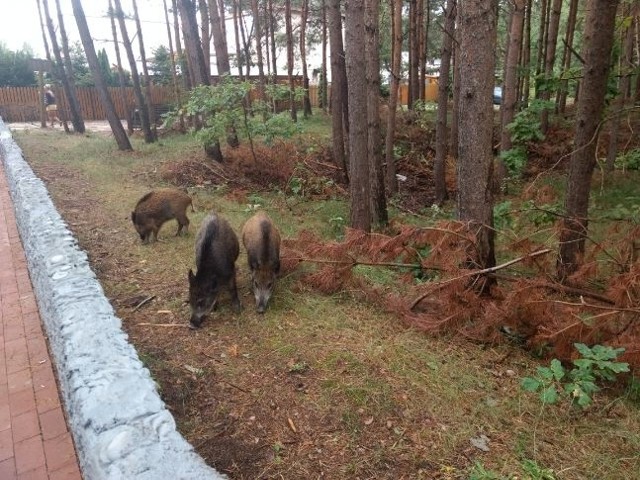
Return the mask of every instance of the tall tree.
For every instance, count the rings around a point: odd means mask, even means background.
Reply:
[[[380,127],[380,67],[379,44],[380,37],[379,32],[379,0],[365,0],[365,47],[367,94],[367,122],[369,173],[371,222],[375,225],[386,225],[388,221],[388,216],[385,191],[385,180],[382,162],[382,147]]]
[[[542,92],[541,98],[546,101],[549,101],[551,97],[551,88],[550,86],[553,76],[556,53],[557,40],[559,29],[561,11],[563,0],[554,0],[550,8],[549,21],[545,54],[544,72],[545,82],[545,87]],[[541,113],[541,129],[543,133],[547,133],[549,118],[549,110],[545,107]]]
[[[277,51],[276,46],[275,33],[277,29],[277,19],[274,13],[273,4],[273,0],[268,0],[268,8],[269,14],[268,18],[270,26],[269,31],[269,38],[271,50],[272,68],[274,83],[277,83]]]
[[[72,6],[78,29],[88,62],[93,75],[95,84],[99,94],[115,139],[120,150],[132,150],[128,137],[118,117],[112,100],[108,92],[106,82],[102,76],[94,46],[83,9],[80,0],[72,0]]]
[[[134,19],[137,33],[142,69],[142,77],[144,88],[144,93],[146,106],[148,113],[151,130],[153,135],[154,141],[157,139],[157,134],[155,122],[155,111],[153,105],[151,87],[151,82],[149,74],[143,37],[141,24],[137,4],[137,0],[132,0],[132,2],[134,13]]]
[[[198,10],[200,14],[200,35],[206,71],[210,74],[211,70],[210,37],[210,26],[211,24],[209,8],[207,4],[207,0],[198,0]],[[217,14],[217,4],[215,9]]]
[[[73,83],[73,70],[65,71],[64,63],[62,57],[61,51],[58,44],[54,25],[49,11],[48,0],[42,0],[43,4],[45,17],[48,28],[53,53],[56,61],[54,65],[55,72],[62,84],[69,107],[74,131],[78,133],[85,133],[85,127],[79,102],[77,96],[75,86]]]
[[[475,244],[468,252],[469,266],[476,268],[487,268],[495,265],[492,185],[493,161],[492,145],[493,119],[492,91],[494,82],[495,54],[497,27],[497,0],[464,0],[459,7],[460,21],[460,71],[459,137],[457,174],[458,184],[458,216],[461,221],[467,222],[470,230],[475,236]],[[495,280],[486,277],[476,283],[478,290],[484,293]]]
[[[243,69],[242,71],[244,55],[243,53],[244,49],[244,44],[241,44],[240,39],[240,33],[241,27],[239,19],[239,9],[238,0],[234,0],[233,5],[233,13],[234,33],[236,48],[236,57],[238,72],[239,79],[242,80],[243,78]]]
[[[419,62],[420,44],[421,30],[418,24],[418,0],[409,0],[409,30],[408,43],[409,47],[408,84],[408,108],[413,109],[414,104],[419,98]]]
[[[178,0],[178,4],[180,15],[182,22],[183,33],[189,68],[192,70],[194,86],[199,85],[210,85],[210,71],[207,71],[203,50],[198,31],[198,25],[194,0]]]
[[[402,54],[402,0],[391,0],[391,10],[392,20],[391,24],[392,40],[392,56],[391,81],[389,99],[389,109],[387,123],[385,143],[386,183],[386,187],[388,194],[392,195],[397,192],[397,181],[395,163],[394,146],[394,142],[399,91],[401,58]]]
[[[347,119],[344,114],[347,97],[345,93],[347,89],[344,51],[342,33],[342,17],[339,0],[327,0],[327,7],[329,22],[331,75],[332,79],[331,96],[332,130],[332,145],[334,161],[343,173],[345,179],[349,178],[345,149],[345,138],[344,133],[346,129],[345,123]]]
[[[327,18],[327,13],[326,0],[322,0],[321,8],[322,12],[322,37],[321,41],[322,49],[321,57],[322,55],[321,73],[320,84],[319,88],[320,92],[320,97],[319,101],[321,108],[323,108],[325,112],[328,111],[328,90],[327,67],[327,52],[328,38],[327,25],[328,27]]]
[[[132,45],[130,41],[120,0],[114,0],[115,12],[120,27],[120,31],[127,56],[131,73],[131,78],[138,111],[140,115],[141,126],[146,144],[154,142],[155,138],[151,130],[147,107],[143,95]]]
[[[46,32],[46,28],[43,20],[42,11],[40,0],[36,0],[42,36],[43,38],[43,44],[45,49],[45,53],[49,66],[51,66],[52,62]],[[45,108],[44,102],[40,101],[41,119],[41,127],[46,129],[47,123],[47,114]],[[39,74],[39,94],[41,99],[44,99],[44,83],[41,71]],[[0,70],[7,72],[10,69],[5,67]],[[65,131],[68,131],[68,126],[66,126],[66,121],[63,121],[65,125]]]
[[[421,7],[421,28],[424,30],[421,38],[420,64],[419,87],[421,100],[425,100],[426,90],[425,91],[427,70],[426,68],[428,53],[429,31],[431,19],[431,11],[430,0],[421,0],[423,4]]]
[[[367,232],[371,231],[370,192],[370,183],[368,153],[367,105],[366,71],[365,46],[365,27],[364,0],[348,0],[345,4],[345,27],[346,61],[348,88],[349,118],[350,211],[350,226]]]
[[[177,108],[181,111],[181,99],[177,76],[175,58],[172,35],[166,0],[163,0],[163,5],[168,38],[170,62],[171,66],[171,73],[174,96],[174,101]],[[183,115],[180,115],[179,119],[181,131],[184,131],[184,120]]]
[[[618,0],[589,0],[586,11],[586,22],[583,40],[582,58],[585,62],[580,94],[577,104],[576,125],[572,155],[570,160],[565,201],[566,215],[563,220],[560,235],[560,248],[557,269],[558,278],[565,281],[579,266],[585,250],[585,241],[588,229],[588,209],[592,175],[596,160],[596,148],[597,144],[594,140],[604,107],[613,41],[616,12]]]
[[[525,15],[524,38],[522,49],[520,66],[523,73],[522,77],[522,81],[520,85],[518,98],[520,103],[519,108],[527,108],[530,94],[531,64],[531,24],[532,6],[533,0],[526,0]]]
[[[303,112],[305,118],[312,115],[311,103],[309,93],[309,82],[306,49],[306,33],[309,9],[309,0],[303,0],[302,4],[300,30],[300,53],[302,65],[303,85],[304,90],[303,105]]]
[[[525,0],[513,0],[511,15],[509,37],[509,44],[505,66],[505,71],[503,89],[503,96],[501,110],[501,137],[500,148],[502,152],[509,150],[512,146],[511,135],[507,127],[513,120],[515,116],[518,100],[517,96],[519,59],[521,51],[524,24]]]
[[[573,55],[571,51],[573,47],[573,43],[577,18],[578,0],[570,0],[569,12],[566,24],[566,28],[565,37],[563,43],[564,44],[562,60],[562,65],[563,73],[567,73],[571,67]],[[556,111],[559,113],[564,113],[566,105],[566,101],[568,90],[568,79],[561,79],[558,95],[556,98]]]
[[[122,103],[127,124],[127,130],[129,134],[133,134],[133,124],[127,98],[126,85],[126,80],[123,68],[122,63],[115,19],[115,13],[113,7],[112,0],[109,0],[108,9],[109,7],[109,14],[116,58],[118,73],[119,90]]]
[[[258,88],[258,95],[261,100],[265,100],[265,86],[266,84],[264,74],[262,46],[262,37],[261,16],[260,14],[258,0],[251,0],[252,10],[253,16],[254,32],[256,45],[257,63],[259,79]]]
[[[215,52],[218,75],[229,75],[231,70],[230,66],[227,42],[223,32],[222,23],[224,18],[221,19],[216,0],[209,0],[209,10],[212,36]]]
[[[289,94],[290,114],[293,121],[297,123],[297,110],[295,102],[295,85],[293,75],[294,62],[293,41],[291,10],[291,0],[285,0],[285,18],[287,45],[287,67],[289,86]]]
[[[178,11],[177,0],[172,0],[172,9],[174,28],[174,32],[176,48],[176,52],[180,67],[181,75],[183,82],[184,89],[189,91],[192,87],[191,76],[182,47],[180,31],[180,24]]]
[[[447,120],[449,97],[449,80],[450,66],[452,57],[453,39],[455,26],[456,8],[456,0],[447,0],[445,8],[445,21],[444,25],[440,71],[438,86],[438,103],[436,125],[436,148],[434,164],[435,202],[436,205],[441,205],[448,197],[446,186],[445,167],[445,163],[447,155]]]
[[[537,51],[535,67],[535,98],[540,98],[541,92],[539,86],[541,85],[539,80],[544,66],[546,41],[547,35],[549,5],[551,0],[541,0],[540,5],[540,19],[537,42]]]

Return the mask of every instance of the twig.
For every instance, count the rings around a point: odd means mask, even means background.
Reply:
[[[591,298],[613,305],[615,304],[615,301],[603,295],[593,292],[573,287],[571,287],[553,283],[554,284],[543,284],[539,285],[543,288],[546,288],[557,291],[564,292],[571,294],[583,296]]]
[[[143,306],[155,298],[156,298],[156,295],[152,295],[144,299],[134,307],[132,311],[134,311],[134,312],[138,310]]]
[[[174,323],[155,323],[143,322],[141,323],[137,323],[134,325],[139,326],[145,326],[164,327],[175,327],[190,328],[188,324]]]
[[[532,258],[551,252],[551,249],[543,249],[517,258],[496,266],[474,271],[446,280],[435,285],[436,290],[448,284],[460,279],[472,276],[477,276],[494,272],[520,262],[528,258]],[[412,310],[425,298],[435,291],[434,289],[430,289],[430,290],[416,299],[410,306],[410,310]]]
[[[640,309],[629,308],[619,307],[611,307],[592,304],[589,304],[585,302],[578,303],[568,302],[557,300],[538,300],[534,301],[526,302],[527,303],[545,303],[550,302],[570,306],[590,308],[615,312],[623,312],[640,313]]]
[[[225,380],[220,380],[220,382],[228,385],[241,391],[245,393],[250,394],[251,392],[230,382]]]
[[[428,270],[434,270],[441,271],[442,269],[438,267],[426,267],[419,264],[409,264],[390,262],[373,262],[359,261],[354,259],[351,261],[336,260],[316,259],[301,257],[295,257],[293,258],[284,258],[281,260],[294,260],[300,262],[305,262],[329,264],[342,265],[350,265],[355,266],[359,265],[370,266],[380,266],[404,268],[418,268]]]

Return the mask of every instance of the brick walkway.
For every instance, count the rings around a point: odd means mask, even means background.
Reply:
[[[15,218],[3,167],[0,162],[0,480],[22,479],[81,480],[76,454],[64,416],[50,358],[26,264],[25,256],[16,225]]]

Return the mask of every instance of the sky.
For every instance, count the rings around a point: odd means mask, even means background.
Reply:
[[[26,43],[30,46],[36,57],[45,58],[45,54],[39,20],[36,0],[0,0],[0,41],[7,45],[11,50],[21,49]],[[162,44],[168,45],[167,34],[162,0],[138,0],[138,5],[147,55],[151,54],[152,49]],[[85,12],[96,50],[106,49],[111,62],[115,63],[115,51],[113,47],[110,21],[106,14],[108,7],[108,0],[83,0],[82,4]],[[66,30],[70,43],[80,39],[73,14],[70,0],[60,0]],[[51,15],[57,26],[57,13],[54,0],[48,0]],[[133,11],[130,0],[121,0],[124,12],[129,14]],[[130,37],[135,31],[135,22],[129,21],[127,27]]]
[[[25,44],[29,45],[37,58],[45,58],[45,52],[39,20],[36,0],[0,0],[0,41],[13,50],[21,49]],[[137,0],[147,57],[150,57],[153,49],[161,45],[169,46],[162,0]],[[83,0],[82,3],[96,50],[105,48],[111,64],[117,63],[113,45],[110,19],[106,15],[108,8],[108,0]],[[70,43],[80,40],[70,0],[60,0],[65,26]],[[321,62],[319,47],[307,55],[310,68],[318,67]],[[228,43],[231,54],[235,50],[235,41],[233,35],[233,23],[229,19],[227,25]],[[120,0],[125,14],[132,14],[133,10],[131,0]],[[57,13],[54,0],[48,0],[51,16],[57,26]],[[135,22],[127,21],[127,28],[130,38],[135,34]],[[121,47],[121,54],[126,67],[126,55]],[[134,52],[139,52],[136,38],[134,42]],[[286,62],[286,55],[278,55],[279,60]],[[282,64],[280,71],[285,71],[286,64]],[[212,69],[215,69],[215,60],[212,60]],[[170,13],[170,23],[174,22]],[[211,47],[212,55],[215,50]],[[168,6],[172,2],[167,0]],[[301,73],[295,70],[294,74]]]

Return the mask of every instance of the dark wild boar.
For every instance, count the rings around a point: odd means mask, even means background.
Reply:
[[[190,205],[193,212],[194,211],[191,197],[180,190],[168,188],[163,188],[152,191],[143,196],[138,202],[134,210],[131,214],[131,218],[136,229],[144,244],[158,238],[158,233],[162,225],[167,221],[172,219],[176,219],[178,223],[178,228],[176,236],[180,235],[183,229],[188,232],[189,220],[186,214],[186,208]]]
[[[197,274],[189,269],[189,301],[191,309],[191,316],[190,323],[193,328],[199,327],[204,319],[215,307],[220,293],[224,288],[228,288],[231,296],[233,308],[236,313],[240,311],[241,307],[236,284],[235,262],[239,254],[239,243],[236,235],[226,220],[214,213],[210,213],[203,221],[197,235],[195,249]]]
[[[263,314],[271,296],[280,268],[280,235],[278,230],[267,214],[263,212],[258,212],[245,223],[242,232],[242,240],[247,252],[249,268],[251,272],[252,286],[258,312]]]

